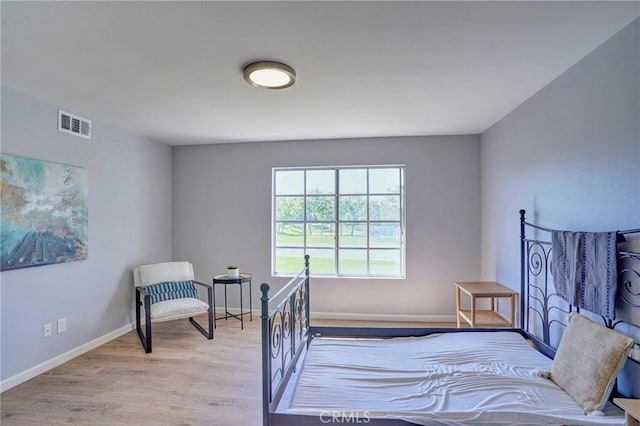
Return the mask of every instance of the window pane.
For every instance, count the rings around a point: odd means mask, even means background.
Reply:
[[[400,170],[397,168],[391,168],[387,169],[369,169],[369,193],[400,193]]]
[[[304,194],[304,170],[280,170],[275,172],[275,191],[276,195],[300,195]]]
[[[276,246],[287,246],[302,247],[304,246],[303,233],[303,227],[302,223],[290,223],[276,222]]]
[[[370,256],[370,273],[373,275],[393,275],[397,276],[401,274],[400,250],[370,250],[369,254]]]
[[[276,221],[297,220],[303,220],[304,204],[304,197],[276,197],[276,210],[275,219]]]
[[[307,245],[315,247],[335,247],[335,223],[309,223],[307,226]]]
[[[370,226],[370,247],[380,247],[399,248],[401,245],[401,238],[400,223],[372,223]]]
[[[370,220],[391,220],[400,221],[400,196],[370,196],[369,200],[370,216]]]
[[[339,265],[338,273],[344,275],[354,275],[363,276],[367,275],[367,250],[351,250],[343,249],[338,252],[339,260],[338,259]]]
[[[308,249],[307,253],[310,257],[310,270],[315,274],[335,274],[335,251],[332,249]]]
[[[298,272],[304,267],[304,249],[275,248],[275,265],[277,273]]]
[[[300,271],[305,253],[311,256],[311,273],[326,276],[364,277],[368,276],[389,277],[400,277],[404,270],[405,253],[404,194],[403,166],[391,165],[344,167],[274,168],[273,193],[273,242],[272,253],[275,273],[289,275]]]
[[[344,194],[367,194],[367,173],[366,169],[341,169],[339,172],[339,193]]]
[[[367,247],[367,223],[340,223],[339,227],[340,231],[339,236],[339,247]]]
[[[355,221],[359,220],[363,221],[367,220],[367,196],[339,196],[339,221]]]
[[[306,198],[307,202],[307,208],[306,212],[308,221],[335,221],[335,196],[310,196]]]
[[[335,194],[335,170],[311,170],[307,171],[306,182],[306,190],[307,194]]]

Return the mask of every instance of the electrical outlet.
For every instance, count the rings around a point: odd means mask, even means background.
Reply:
[[[629,358],[630,358],[640,363],[640,344],[636,343],[637,344],[634,344],[629,354]]]
[[[48,324],[44,324],[43,329],[43,337],[46,338],[51,336],[52,334],[52,324],[50,323],[46,323]]]
[[[66,331],[66,318],[62,318],[57,320],[57,332],[58,334],[62,333]]]

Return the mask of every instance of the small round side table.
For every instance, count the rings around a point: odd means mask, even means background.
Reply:
[[[213,276],[213,305],[214,327],[217,320],[223,318],[226,320],[230,317],[240,320],[242,330],[244,327],[243,316],[249,313],[250,321],[252,321],[252,294],[251,287],[252,273],[240,273],[238,277],[233,277],[226,274],[222,274]],[[230,313],[228,310],[227,297],[227,285],[239,285],[240,295],[240,312],[236,314]],[[220,284],[224,285],[224,299],[225,305],[224,309],[225,311],[224,315],[216,319],[215,285]],[[249,311],[245,312],[243,306],[243,283],[248,283],[249,291]]]

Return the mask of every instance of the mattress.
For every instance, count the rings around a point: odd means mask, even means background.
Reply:
[[[537,373],[549,367],[551,360],[537,351],[518,333],[506,331],[494,332],[456,332],[412,338],[370,339],[314,338],[310,344],[305,362],[285,411],[290,414],[317,416],[329,421],[332,416],[340,415],[364,422],[372,418],[394,418],[406,420],[421,425],[458,425],[465,424],[506,425],[551,424],[584,425],[624,425],[624,413],[612,404],[605,406],[605,416],[586,415],[573,399],[550,380],[540,377]]]

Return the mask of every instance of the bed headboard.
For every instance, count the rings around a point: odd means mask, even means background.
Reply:
[[[556,293],[551,272],[551,229],[527,222],[525,218],[525,210],[520,210],[521,242],[521,274],[520,323],[523,330],[527,331],[551,349],[555,348],[564,329],[568,313],[572,311],[580,311],[580,309],[568,304]],[[617,256],[618,270],[618,280],[615,319],[610,319],[587,314],[600,321],[609,328],[618,330],[639,340],[640,332],[640,252],[627,249],[628,244],[618,244]],[[640,229],[618,231],[621,240],[631,239],[636,235],[640,238]]]

